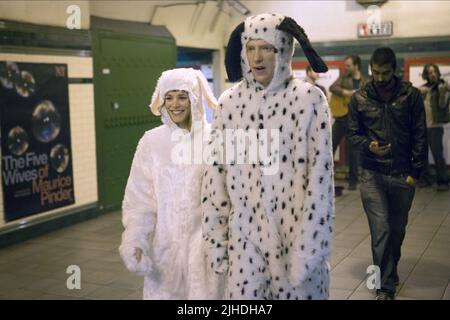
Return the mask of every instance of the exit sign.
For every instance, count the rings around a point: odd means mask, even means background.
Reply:
[[[380,37],[392,36],[393,32],[393,22],[391,21],[383,21],[379,23],[366,24],[368,23],[362,23],[358,24],[357,29],[357,34],[359,38]]]

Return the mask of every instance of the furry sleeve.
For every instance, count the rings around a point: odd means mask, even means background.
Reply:
[[[216,272],[220,274],[226,272],[228,268],[228,254],[227,250],[228,242],[228,232],[229,228],[228,221],[231,205],[226,185],[226,179],[227,173],[224,163],[225,156],[224,147],[224,133],[222,121],[222,106],[216,110],[208,145],[208,163],[205,170],[202,182],[202,191],[203,233],[207,255],[208,266]]]
[[[307,171],[304,188],[305,192],[302,208],[302,217],[300,221],[300,233],[295,240],[294,254],[292,255],[290,281],[292,285],[296,286],[303,282],[321,263],[326,263],[330,256],[331,250],[332,228],[334,217],[334,194],[333,165],[330,118],[328,104],[324,94],[318,92],[321,101],[313,103],[309,130],[307,136],[308,142]]]
[[[125,229],[122,235],[122,241],[119,250],[120,254],[128,268],[131,272],[145,273],[150,268],[149,249],[149,238],[155,227],[157,205],[150,168],[152,164],[148,148],[148,137],[144,136],[139,142],[135,153],[122,204],[122,222]],[[137,266],[134,256],[134,252],[135,248],[141,248],[143,251],[142,263]],[[144,263],[149,265],[144,266]]]

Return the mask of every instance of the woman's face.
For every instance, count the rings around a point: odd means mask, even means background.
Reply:
[[[164,104],[167,110],[172,121],[180,127],[180,128],[190,130],[191,122],[191,107],[189,98],[188,93],[184,91],[174,90],[166,93],[164,100]]]

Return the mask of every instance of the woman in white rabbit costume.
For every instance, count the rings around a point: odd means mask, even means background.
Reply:
[[[228,44],[225,62],[229,80],[240,81],[221,95],[212,128],[212,144],[222,148],[221,131],[232,130],[242,130],[252,133],[260,139],[270,131],[278,132],[279,136],[271,139],[268,161],[262,161],[260,157],[256,163],[222,162],[219,154],[216,163],[207,168],[203,182],[202,193],[204,216],[204,236],[207,247],[208,265],[218,273],[227,274],[227,298],[236,299],[327,299],[329,294],[329,265],[332,225],[334,217],[333,172],[330,121],[326,96],[316,87],[293,77],[291,65],[294,48],[293,36],[298,40],[314,71],[319,72],[328,71],[326,65],[313,49],[304,31],[293,19],[276,14],[261,14],[248,18],[233,31]],[[246,154],[250,154],[251,149],[245,149]],[[271,167],[278,170],[264,170]],[[227,152],[232,148],[224,147]]]
[[[203,100],[205,100],[210,108],[215,108],[217,103],[204,77],[201,72],[190,68],[180,68],[163,72],[158,81],[150,106],[152,113],[162,116],[163,125],[146,132],[139,142],[134,157],[124,196],[122,208],[124,230],[119,252],[128,270],[145,276],[143,299],[221,299],[219,277],[206,267],[205,252],[202,240],[200,191],[203,172],[202,160],[197,162],[200,150],[190,151],[195,138],[202,144],[208,131]]]

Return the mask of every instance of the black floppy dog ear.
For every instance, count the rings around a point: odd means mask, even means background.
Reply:
[[[300,44],[304,52],[306,57],[314,71],[319,73],[323,73],[328,71],[328,67],[322,59],[317,53],[312,46],[303,28],[298,25],[295,20],[289,17],[285,17],[285,18],[280,24],[277,28],[278,29],[292,35]]]
[[[241,52],[242,50],[241,35],[244,30],[245,26],[244,22],[243,22],[237,26],[230,36],[226,51],[225,58],[225,65],[228,78],[231,82],[235,82],[241,80],[243,76],[242,74],[241,61]]]

